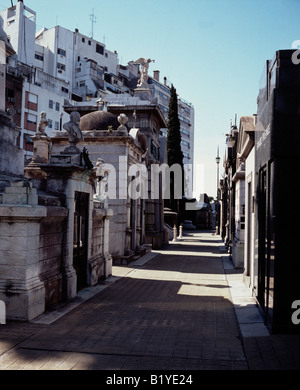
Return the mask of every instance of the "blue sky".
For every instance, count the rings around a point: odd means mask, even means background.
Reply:
[[[235,113],[238,117],[256,113],[256,102],[260,77],[266,60],[273,58],[277,49],[290,49],[294,40],[300,40],[300,0],[130,0],[85,0],[51,0],[50,2],[37,0],[24,0],[24,4],[37,13],[37,30],[45,26],[49,28],[58,24],[71,30],[78,28],[83,34],[91,35],[92,27],[90,16],[93,8],[96,19],[94,26],[94,39],[104,42],[109,50],[116,50],[123,65],[142,56],[156,60],[150,66],[150,74],[158,68],[162,79],[165,75],[169,83],[173,83],[180,97],[192,103],[195,109],[195,162],[196,170],[195,195],[204,192],[212,196],[216,196],[216,166],[215,159],[218,145],[222,158],[225,148],[225,134],[230,130],[230,119],[234,120]],[[0,0],[0,10],[11,6],[11,0]],[[204,176],[199,181],[199,176],[204,170]],[[203,164],[201,169],[197,170],[197,164]]]

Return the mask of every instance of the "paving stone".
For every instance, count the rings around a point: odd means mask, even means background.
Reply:
[[[269,335],[257,314],[257,309],[246,287],[241,283],[242,273],[231,267],[228,258],[220,252],[222,241],[210,232],[194,232],[180,241],[126,266],[114,266],[115,274],[105,283],[83,291],[77,301],[70,305],[63,305],[50,316],[44,315],[34,322],[26,323],[12,322],[0,327],[0,369],[74,370],[248,370],[268,369],[275,370],[284,367],[291,369],[296,366],[299,359],[295,349],[295,337],[274,337]]]

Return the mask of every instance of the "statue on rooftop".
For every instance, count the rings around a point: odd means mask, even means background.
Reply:
[[[140,87],[148,87],[147,83],[148,77],[148,73],[149,65],[151,62],[155,62],[155,60],[148,59],[144,58],[139,58],[139,59],[133,62],[133,64],[138,64],[142,66],[141,72],[141,76],[138,82],[137,86]]]
[[[45,128],[48,126],[49,122],[46,118],[46,111],[45,113],[44,111],[40,113],[40,120],[38,124],[38,128],[37,135],[41,136],[42,135],[48,136],[47,135],[45,131]]]
[[[101,97],[96,101],[97,105],[99,111],[103,111],[107,112],[107,102],[105,98],[106,97]]]

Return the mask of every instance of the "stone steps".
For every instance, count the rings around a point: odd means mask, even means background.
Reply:
[[[0,203],[5,204],[22,204],[37,205],[38,201],[37,188],[32,188],[32,184],[25,180],[21,180],[19,181],[11,182],[11,186],[6,186],[1,194]]]

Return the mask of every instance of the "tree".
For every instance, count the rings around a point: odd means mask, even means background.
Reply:
[[[180,127],[180,123],[178,115],[178,103],[176,90],[173,85],[171,85],[170,96],[169,108],[168,115],[168,126],[167,143],[167,147],[168,165],[171,166],[176,163],[183,167],[183,154],[181,148],[181,140]]]
[[[184,183],[183,164],[183,155],[181,147],[180,121],[178,115],[178,103],[176,90],[172,83],[170,93],[170,98],[168,116],[168,123],[167,146],[167,151],[168,163],[169,167],[175,164],[179,164],[181,167],[182,176],[181,179],[181,191],[183,196]],[[171,196],[170,203],[170,208],[175,211],[181,214],[180,211],[181,208],[179,204],[179,200],[174,199],[175,186],[179,184],[174,180],[174,176],[171,172],[171,184],[170,192]]]

